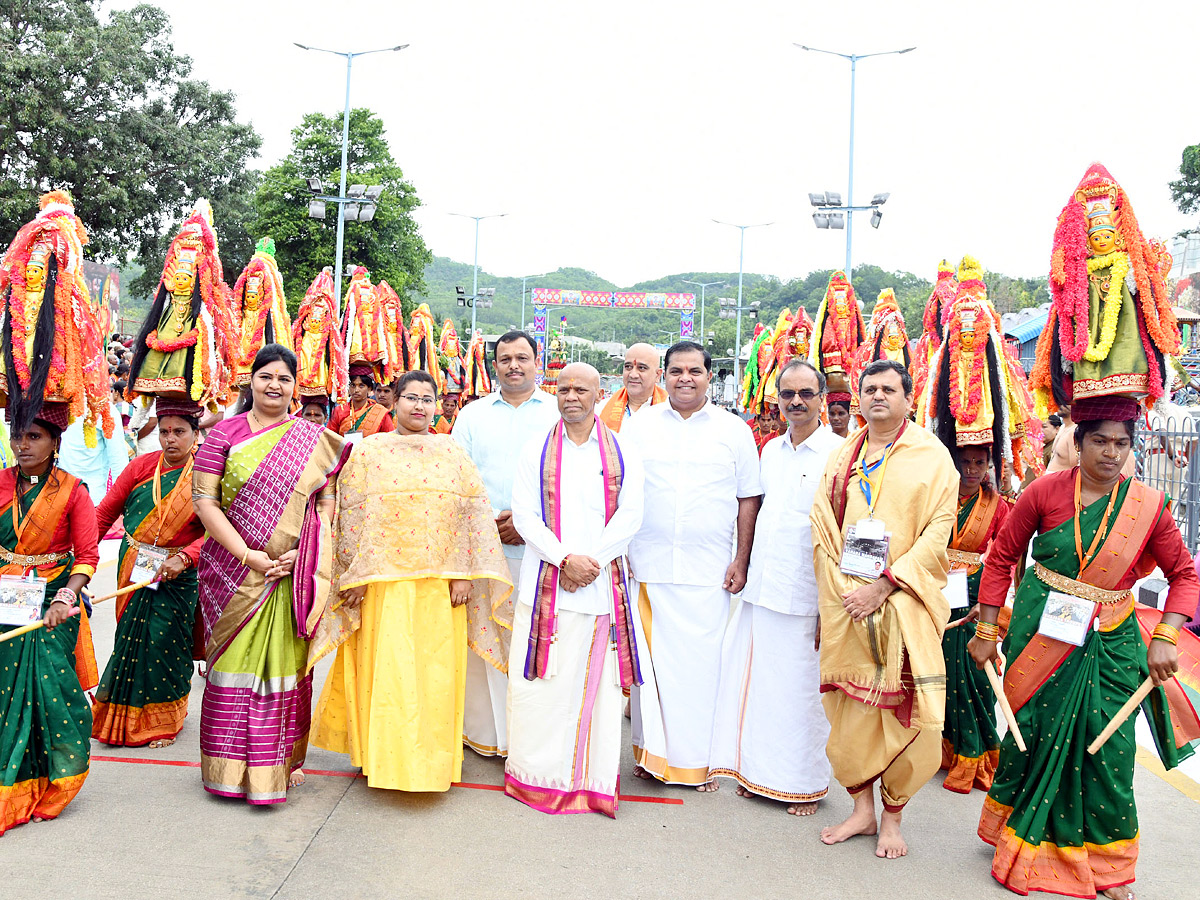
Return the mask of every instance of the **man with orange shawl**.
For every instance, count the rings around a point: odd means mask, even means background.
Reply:
[[[878,835],[875,853],[879,858],[896,858],[908,854],[900,828],[904,806],[938,769],[946,693],[945,668],[940,642],[949,614],[944,588],[959,478],[948,452],[930,432],[907,421],[913,386],[906,368],[890,359],[869,364],[861,375],[859,397],[868,425],[830,457],[811,514],[820,624],[820,672],[822,699],[831,727],[827,750],[834,776],[854,798],[854,810],[842,824],[824,829],[820,838],[829,845],[857,835]],[[884,810],[876,820],[873,785],[879,780]]]
[[[657,349],[650,344],[638,342],[632,345],[625,352],[622,375],[622,388],[617,391],[606,401],[599,414],[605,425],[618,433],[624,422],[646,404],[655,405],[666,400],[666,392],[658,383],[662,375],[661,360]]]

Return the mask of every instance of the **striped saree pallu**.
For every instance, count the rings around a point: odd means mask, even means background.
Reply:
[[[203,784],[210,793],[243,798],[254,804],[285,802],[289,773],[304,762],[310,721],[312,674],[305,674],[308,632],[302,630],[311,596],[294,597],[293,584],[313,585],[312,555],[302,550],[292,575],[273,583],[244,565],[216,541],[209,538],[201,550],[199,591],[208,666],[201,718],[201,756]],[[337,453],[320,453],[324,430],[290,419],[275,428],[253,436],[230,449],[228,463],[234,473],[251,471],[224,511],[251,549],[292,548],[316,526],[315,495],[325,483]]]
[[[0,644],[0,834],[33,818],[54,818],[74,799],[87,777],[90,754],[91,710],[81,682],[94,686],[94,666],[85,612],[52,629],[39,629]],[[0,511],[0,545],[13,553],[32,556],[47,554],[55,525],[66,513],[67,503],[78,480],[57,472],[58,484],[45,480],[25,494],[30,504],[21,521],[19,539],[13,525],[11,496]],[[44,615],[56,590],[66,585],[74,558],[68,553],[52,564],[38,567],[38,573],[47,579],[47,594],[41,610]],[[24,570],[17,565],[0,566],[1,574],[20,575]],[[0,625],[0,633],[14,627]]]
[[[985,791],[990,788],[998,761],[1000,742],[995,720],[995,695],[984,672],[975,665],[967,651],[967,644],[974,634],[970,625],[946,628],[941,641],[946,662],[947,692],[946,713],[942,745],[942,768],[948,770],[943,787],[957,793],[969,793],[974,787]],[[950,543],[951,568],[968,568],[968,595],[972,604],[976,603],[983,566],[974,560],[983,549],[992,521],[1001,502],[1000,496],[995,491],[978,494],[959,507],[957,518],[958,539]],[[970,607],[950,611],[952,622],[969,614]]]
[[[186,715],[192,675],[192,633],[198,586],[196,571],[190,568],[173,580],[159,583],[156,590],[145,588],[117,600],[117,625],[113,651],[97,690],[92,736],[103,743],[120,746],[139,746],[155,740],[174,738],[182,728]],[[128,587],[139,545],[146,544],[169,550],[177,550],[178,535],[193,520],[191,460],[186,465],[161,474],[161,505],[154,506],[154,474],[133,488],[125,502],[123,520],[126,533],[121,544],[117,586]]]
[[[1017,592],[1012,620],[1004,647],[1007,660],[1004,686],[1029,750],[1019,753],[1010,733],[1002,741],[998,771],[981,813],[979,837],[995,846],[992,875],[1009,889],[1022,894],[1035,890],[1085,897],[1134,880],[1140,838],[1133,792],[1136,717],[1130,717],[1096,755],[1085,749],[1148,675],[1146,645],[1140,633],[1132,596],[1114,589],[1139,558],[1162,504],[1162,495],[1128,479],[1118,487],[1119,512],[1094,560],[1080,574],[1071,519],[1033,540],[1034,567],[1027,571]],[[1081,648],[1037,635],[1041,616],[1052,588],[1099,600],[1095,622]],[[1167,769],[1192,753],[1187,742],[1200,735],[1192,710],[1168,710],[1168,692],[1158,687],[1143,704]],[[1102,498],[1080,513],[1082,545],[1089,546],[1100,525],[1107,498]]]

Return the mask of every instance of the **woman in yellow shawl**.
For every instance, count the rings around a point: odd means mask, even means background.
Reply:
[[[395,433],[371,435],[360,443],[338,477],[333,586],[341,594],[322,621],[312,645],[309,665],[337,646],[337,656],[321,696],[312,741],[317,747],[348,754],[374,787],[411,791],[444,791],[461,778],[469,618],[473,641],[498,642],[500,624],[492,615],[513,590],[483,482],[471,460],[449,436],[430,433],[438,392],[431,374],[415,369],[399,379]]]

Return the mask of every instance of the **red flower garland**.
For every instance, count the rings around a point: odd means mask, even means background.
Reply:
[[[153,330],[147,335],[146,344],[152,349],[165,353],[175,352],[196,345],[199,335],[198,327],[193,329],[181,335],[178,339],[168,340],[160,340],[157,329]]]
[[[982,399],[983,375],[986,364],[986,347],[991,325],[991,318],[987,311],[973,303],[955,304],[950,315],[948,337],[951,353],[951,380],[948,400],[951,411],[957,421],[967,425],[974,423],[978,416]],[[969,305],[977,311],[974,327],[975,340],[971,368],[968,375],[968,386],[965,407],[961,395],[959,375],[962,371],[960,334],[962,322],[962,309]],[[982,282],[967,281],[959,286],[983,288]]]

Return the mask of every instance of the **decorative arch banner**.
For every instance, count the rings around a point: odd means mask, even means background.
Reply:
[[[625,309],[664,309],[682,312],[695,310],[695,299],[693,293],[627,292],[582,291],[550,288],[533,288],[531,301],[534,306],[568,306]]]

